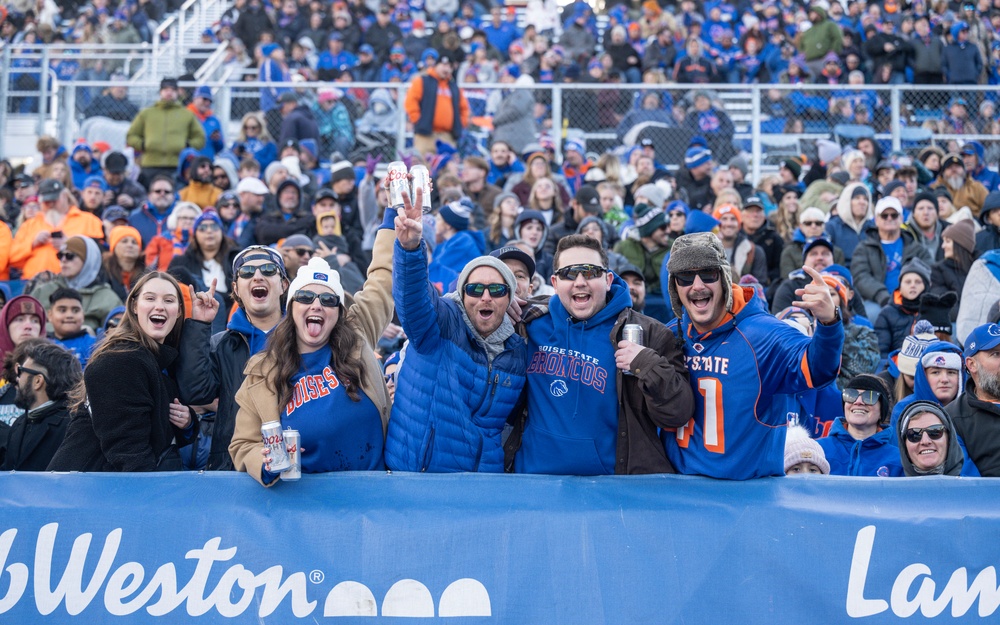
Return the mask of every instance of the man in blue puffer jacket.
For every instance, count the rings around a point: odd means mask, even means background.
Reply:
[[[407,471],[455,472],[464,471],[503,472],[504,456],[501,441],[504,425],[518,404],[525,382],[526,346],[506,314],[517,285],[514,275],[502,260],[489,256],[477,257],[467,263],[458,275],[457,290],[440,297],[428,277],[427,248],[421,237],[423,228],[419,201],[414,208],[404,199],[406,217],[397,217],[393,275],[393,295],[400,322],[409,340],[397,377],[397,390],[387,432],[385,458],[388,469]]]

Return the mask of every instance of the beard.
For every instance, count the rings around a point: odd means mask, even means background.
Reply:
[[[25,411],[30,410],[35,403],[37,398],[36,394],[29,388],[20,388],[19,386],[14,402],[15,406]]]
[[[980,367],[979,379],[976,385],[985,393],[994,398],[1000,398],[1000,373],[990,372]]]
[[[955,189],[961,188],[964,182],[964,177],[958,176],[946,177],[946,182],[949,187]]]

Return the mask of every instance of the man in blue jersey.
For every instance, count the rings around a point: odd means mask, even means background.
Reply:
[[[783,456],[787,421],[780,402],[771,402],[775,395],[822,387],[836,379],[845,335],[840,315],[819,272],[809,266],[802,268],[813,280],[795,293],[800,297],[793,305],[810,310],[819,323],[811,339],[768,314],[766,303],[750,288],[733,284],[731,268],[719,239],[711,232],[681,236],[674,243],[668,263],[670,301],[677,318],[668,326],[684,339],[685,356],[696,403],[694,416],[686,425],[664,433],[667,456],[680,473],[731,479],[784,475]]]
[[[555,254],[552,284],[556,291],[545,314],[528,317],[527,415],[517,420],[504,448],[509,469],[522,473],[573,475],[675,473],[666,455],[656,429],[680,426],[691,418],[694,402],[684,363],[682,342],[657,321],[633,310],[628,286],[622,278],[608,271],[608,254],[600,242],[585,235],[569,235],[560,240]],[[637,323],[644,331],[643,345],[623,340],[623,326]]]

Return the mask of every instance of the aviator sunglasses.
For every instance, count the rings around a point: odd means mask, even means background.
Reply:
[[[917,444],[921,441],[923,433],[927,433],[930,440],[938,440],[942,438],[946,431],[946,426],[942,424],[938,424],[923,428],[911,428],[906,430],[906,439],[911,443]]]

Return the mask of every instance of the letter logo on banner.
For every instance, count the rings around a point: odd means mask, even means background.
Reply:
[[[983,617],[992,615],[1000,606],[1000,590],[994,565],[984,568],[969,585],[967,568],[963,567],[956,569],[939,595],[935,598],[936,586],[930,567],[922,563],[913,563],[902,569],[893,583],[889,603],[883,599],[866,599],[864,594],[876,531],[875,526],[866,526],[858,532],[850,571],[846,607],[848,615],[854,618],[863,618],[884,612],[891,606],[893,614],[902,618],[912,617],[919,610],[923,617],[932,618],[941,615],[951,603],[951,617],[960,617],[966,614],[978,599],[978,616]],[[910,591],[919,579],[920,583],[914,596]]]

